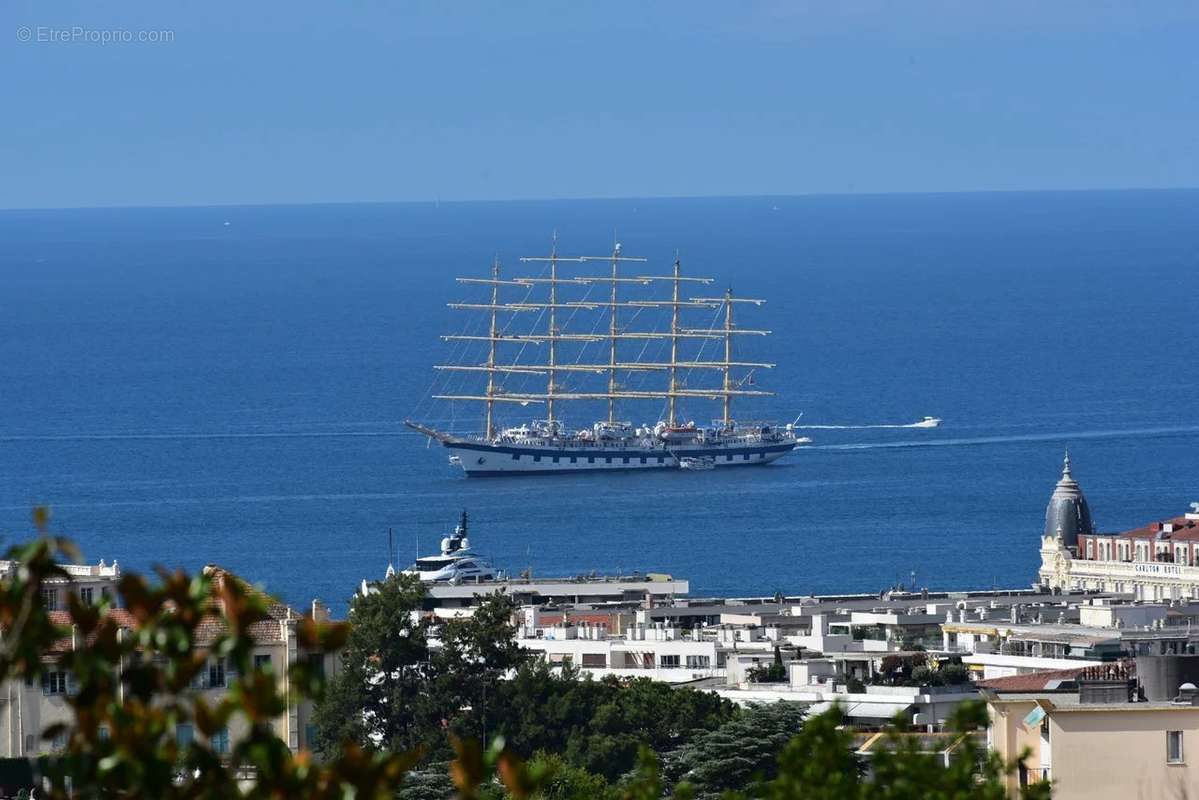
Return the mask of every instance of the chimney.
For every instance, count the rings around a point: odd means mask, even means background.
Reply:
[[[313,598],[311,606],[311,615],[314,621],[321,622],[327,622],[330,617],[327,607],[319,599]]]
[[[1078,677],[1079,699],[1080,704],[1120,704],[1134,702],[1137,696],[1136,667],[1130,662],[1110,662],[1083,670]]]

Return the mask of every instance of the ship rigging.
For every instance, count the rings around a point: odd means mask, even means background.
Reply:
[[[449,302],[450,309],[486,314],[486,333],[464,333],[442,336],[447,342],[487,343],[484,362],[435,364],[437,372],[486,374],[482,390],[433,393],[432,399],[483,403],[483,433],[474,436],[449,433],[409,420],[404,424],[443,444],[469,476],[622,469],[679,468],[701,462],[719,467],[769,463],[809,440],[798,436],[793,425],[739,424],[731,413],[734,398],[768,397],[773,393],[755,388],[754,372],[774,368],[773,363],[735,359],[733,342],[740,337],[766,337],[771,331],[739,326],[733,310],[739,305],[762,306],[763,299],[734,296],[730,289],[720,294],[684,297],[684,287],[707,287],[715,279],[683,275],[679,257],[668,275],[623,274],[628,265],[644,264],[648,259],[623,255],[620,243],[606,256],[560,256],[556,236],[549,256],[523,257],[520,263],[543,266],[541,275],[503,277],[498,259],[492,264],[490,278],[458,277],[459,284],[489,287],[489,302]],[[588,401],[606,404],[606,418],[585,429],[568,432],[562,420],[562,403]],[[656,424],[637,426],[618,419],[619,402],[663,400],[662,416]],[[506,429],[497,425],[497,403],[543,406],[545,418]],[[722,416],[706,427],[680,419],[684,401],[719,401]],[[642,312],[669,310],[669,330],[637,330],[633,324]],[[628,387],[622,382],[625,375],[664,374],[665,380],[653,387]],[[665,282],[670,286],[670,299],[627,297],[628,289],[651,289]],[[568,330],[571,321],[581,311],[601,314],[591,331]],[[690,385],[692,371],[717,373],[720,385]],[[711,321],[697,328],[686,322],[683,314],[698,310],[712,312]],[[591,275],[562,274],[568,267],[598,264],[608,267]],[[620,346],[627,342],[642,342],[641,354],[630,360]],[[578,385],[590,374],[607,378],[600,388]],[[584,360],[591,346],[606,346],[606,358]],[[507,301],[502,295],[513,288],[525,291],[520,301]],[[545,357],[523,361],[524,350],[532,345]],[[643,357],[651,342],[659,343],[659,354],[648,361]],[[516,332],[519,319],[535,315],[533,324]],[[704,355],[708,345],[724,346],[719,356]],[[541,387],[526,389],[529,378],[545,379]],[[518,379],[522,387],[510,390],[504,382]],[[663,360],[660,351],[668,343],[670,360]],[[510,345],[520,345],[515,357],[506,350]],[[603,315],[607,317],[607,331],[599,330]],[[605,299],[590,297],[599,288]],[[570,293],[585,290],[581,299]],[[735,371],[748,370],[740,379]]]

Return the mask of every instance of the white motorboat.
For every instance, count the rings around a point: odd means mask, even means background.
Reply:
[[[942,420],[939,418],[931,416],[925,416],[919,421],[913,424],[909,427],[920,428],[936,428],[941,424]]]
[[[415,575],[423,582],[449,582],[453,583],[486,581],[497,578],[497,571],[486,558],[473,552],[467,533],[468,518],[465,510],[452,535],[442,539],[440,555],[419,557],[409,569],[405,570],[404,574]]]

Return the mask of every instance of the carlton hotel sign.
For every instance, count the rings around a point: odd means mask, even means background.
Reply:
[[[1192,577],[1199,581],[1199,571],[1177,565],[1165,563],[1134,563],[1134,569],[1136,573],[1141,574],[1184,577],[1190,572],[1196,573],[1190,577]]]

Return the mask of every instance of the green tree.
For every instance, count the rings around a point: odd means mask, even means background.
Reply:
[[[850,731],[842,728],[843,716],[837,708],[829,712],[809,717],[799,732],[782,750],[778,758],[778,775],[766,789],[765,796],[771,800],[853,800],[859,795],[861,767],[853,754],[853,737]]]
[[[446,720],[446,725],[459,736],[475,737],[487,742],[490,728],[495,728],[495,711],[489,719],[489,706],[495,706],[500,680],[528,660],[528,654],[516,643],[513,619],[515,605],[507,595],[496,593],[478,599],[474,614],[446,621],[437,633],[441,645],[431,655],[425,696],[436,719]]]
[[[777,771],[779,754],[791,739],[800,732],[804,717],[803,709],[795,703],[780,702],[753,706],[714,730],[702,734],[667,757],[665,773],[670,780],[684,781],[692,787],[699,798],[718,798],[726,790],[756,786],[774,777]]]
[[[540,753],[528,762],[530,771],[547,775],[536,796],[541,800],[606,800],[617,797],[619,793],[603,777],[571,764],[560,754]]]
[[[412,750],[427,741],[428,720],[419,713],[425,706],[430,654],[427,638],[427,626],[419,614],[424,594],[424,587],[414,576],[395,574],[373,585],[367,594],[354,596],[349,615],[351,626],[340,669],[315,710],[316,741],[321,752],[327,755],[335,753],[345,740],[365,748],[381,748],[396,751]]]
[[[514,751],[528,758],[539,752],[563,754],[567,762],[615,781],[636,766],[639,752],[644,746],[657,753],[669,752],[703,732],[717,727],[737,714],[734,704],[712,693],[671,686],[644,678],[623,681],[613,678],[595,680],[569,667],[556,670],[540,660],[526,665],[497,687],[499,701],[492,708],[504,710],[502,716],[497,713],[497,731]]]
[[[772,663],[765,667],[758,666],[747,669],[747,676],[750,682],[765,683],[773,683],[786,682],[788,678],[787,670],[782,658],[780,648],[776,644]]]

